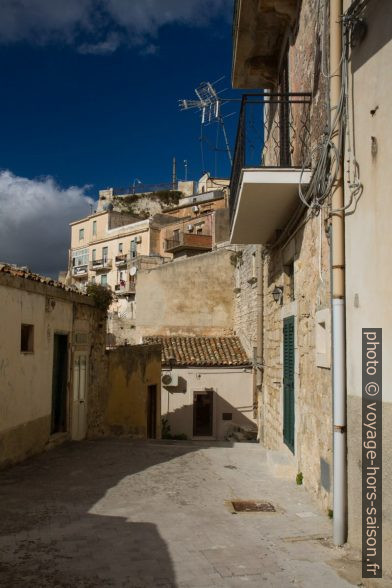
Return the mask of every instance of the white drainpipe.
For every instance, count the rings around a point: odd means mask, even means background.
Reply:
[[[343,156],[338,164],[339,170],[332,192],[331,206],[333,211],[339,211],[332,214],[331,270],[332,308],[333,408],[333,538],[335,545],[341,545],[346,542],[347,528],[347,446],[346,423],[346,357],[345,334],[345,219],[343,210],[344,204],[343,173]],[[342,0],[330,0],[330,66],[331,78],[330,89],[331,107],[337,106],[339,100],[342,84],[341,74],[342,30],[341,18],[343,11]],[[338,145],[338,128],[333,139],[337,148]],[[332,110],[330,118],[334,118],[336,110]]]

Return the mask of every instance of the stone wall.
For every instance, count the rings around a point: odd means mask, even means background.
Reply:
[[[321,360],[316,343],[317,329],[323,327],[318,324],[319,312],[325,324],[321,351],[330,346],[329,273],[329,246],[325,233],[321,232],[321,251],[320,246],[320,220],[313,216],[285,247],[269,252],[265,255],[264,275],[264,348],[263,417],[260,436],[266,447],[273,449],[281,449],[285,447],[283,439],[283,319],[289,316],[295,316],[295,384],[295,460],[298,471],[303,473],[304,484],[319,500],[326,509],[331,506],[332,460],[332,403],[330,362]],[[282,304],[273,300],[272,292],[276,286],[284,288]],[[289,271],[292,266],[294,270],[294,292],[291,292],[292,282]]]
[[[234,277],[234,266],[232,262],[232,253],[226,249],[218,250],[165,264],[150,271],[142,271],[138,273],[136,300],[137,307],[136,322],[137,335],[140,342],[140,337],[150,335],[191,335],[214,336],[232,334],[234,309],[233,299]]]
[[[314,494],[325,509],[331,507],[332,485],[332,399],[330,361],[329,258],[328,226],[325,211],[317,215],[309,214],[298,198],[296,228],[282,240],[266,248],[264,256],[263,281],[263,358],[264,362],[260,426],[260,438],[267,448],[289,451],[283,440],[284,412],[283,355],[283,322],[286,317],[294,316],[295,377],[294,382],[295,412],[295,435],[293,460],[298,471],[303,473],[304,486]],[[328,81],[321,75],[322,49],[322,26],[316,0],[304,0],[301,5],[297,27],[288,44],[289,92],[310,92],[312,96],[309,117],[309,150],[317,154],[316,147],[328,122]],[[302,138],[300,125],[296,134],[291,130],[292,164],[302,165],[299,156]],[[273,138],[266,142],[267,163],[277,164]],[[281,302],[275,302],[272,293],[276,287],[284,288]],[[293,124],[301,125],[301,110],[296,113],[293,104]],[[267,114],[276,122],[280,111],[271,109]],[[245,312],[252,316],[252,306],[250,302]],[[274,91],[284,91],[283,87],[278,85]],[[247,331],[254,337],[252,328]]]

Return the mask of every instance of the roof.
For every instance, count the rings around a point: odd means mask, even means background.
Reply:
[[[35,273],[33,273],[26,269],[13,265],[1,262],[0,263],[0,273],[7,274],[13,276],[40,283],[61,289],[66,291],[70,291],[76,293],[80,295],[85,295],[75,288],[76,287],[66,285],[49,277],[45,277]]]
[[[148,336],[143,338],[143,343],[157,343],[162,345],[162,363],[168,365],[170,362],[170,358],[175,358],[171,366],[188,367],[223,367],[248,366],[252,364],[247,356],[238,337],[234,336],[211,337],[183,336]]]

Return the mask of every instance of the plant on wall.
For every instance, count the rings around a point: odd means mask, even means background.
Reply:
[[[88,284],[86,290],[87,295],[91,297],[94,301],[97,307],[98,308],[106,312],[110,306],[112,302],[113,296],[111,289],[105,286],[98,284]]]

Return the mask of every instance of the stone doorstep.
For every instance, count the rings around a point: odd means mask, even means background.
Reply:
[[[295,481],[298,470],[297,462],[295,456],[290,453],[289,450],[281,449],[283,450],[268,450],[266,454],[266,460],[267,464],[271,469],[273,475],[279,478],[285,478],[290,480]]]

